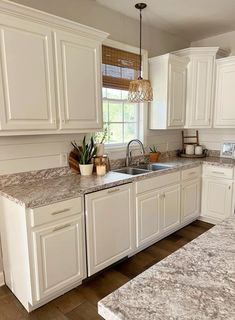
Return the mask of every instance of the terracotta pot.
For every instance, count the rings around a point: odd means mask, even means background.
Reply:
[[[157,162],[159,158],[159,156],[162,154],[159,152],[154,152],[156,153],[150,152],[149,154],[149,158],[150,162]]]

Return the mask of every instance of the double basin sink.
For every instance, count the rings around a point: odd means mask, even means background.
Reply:
[[[118,169],[112,171],[114,171],[120,173],[122,173],[132,175],[136,175],[145,174],[152,171],[157,171],[166,169],[171,168],[176,166],[176,164],[174,163],[153,163],[149,164],[142,164],[138,166],[132,167],[125,167]]]

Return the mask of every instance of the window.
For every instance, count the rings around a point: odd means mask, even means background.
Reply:
[[[138,77],[139,63],[139,55],[137,54],[125,51],[111,47],[103,46],[102,55],[103,94],[103,116],[104,128],[107,128],[107,137],[105,142],[108,144],[124,144],[134,138],[139,138],[139,115],[140,109],[139,104],[128,103],[128,90],[130,81]]]
[[[138,104],[128,103],[127,98],[128,92],[123,90],[113,89],[107,88],[103,88],[103,116],[104,128],[108,128],[108,135],[107,133],[106,143],[111,144],[123,144],[135,138],[139,138],[139,108]]]

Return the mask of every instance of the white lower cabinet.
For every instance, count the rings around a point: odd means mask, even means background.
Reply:
[[[161,196],[160,194],[161,202],[160,208],[161,216],[161,231],[164,233],[169,231],[180,225],[180,185],[178,184],[166,188],[161,191]]]
[[[0,202],[1,208],[0,212],[1,224],[0,222],[5,280],[7,285],[27,310],[31,311],[79,285],[86,276],[85,237],[84,224],[83,203],[81,197],[56,203],[46,206],[33,209],[27,209],[6,198],[1,197]]]
[[[181,222],[185,222],[190,221],[195,218],[195,219],[199,216],[200,212],[201,192],[201,184],[200,177],[196,179],[190,180],[182,183],[181,202]]]
[[[95,273],[127,256],[132,252],[134,239],[133,229],[133,198],[132,183],[92,193],[85,196],[86,210],[86,225],[87,247],[88,271],[88,277]]]
[[[180,225],[180,172],[175,172],[177,173],[168,174],[161,176],[140,181],[135,184],[136,196],[136,245],[137,249],[146,247],[151,244],[162,238],[167,234],[171,233],[171,231],[175,231]]]
[[[224,179],[210,178],[205,178],[203,182],[203,200],[202,213],[202,217],[206,218],[213,219],[213,221],[221,221],[228,217],[232,214],[232,200],[233,182],[229,180]]]
[[[160,232],[160,192],[154,191],[143,195],[137,196],[136,203],[136,213],[137,235],[136,239],[137,243],[137,248],[157,238]]]
[[[36,299],[40,301],[42,299],[52,294],[65,287],[81,280],[84,278],[84,255],[83,220],[81,214],[79,217],[73,220],[64,222],[57,223],[56,225],[42,227],[32,232],[33,242],[33,249],[37,262],[35,266],[37,270],[36,285]]]
[[[234,210],[233,184],[234,184],[233,180],[234,168],[219,167],[207,165],[203,165],[203,176],[202,199],[202,206],[201,219],[209,222],[216,223],[221,221],[232,215]]]

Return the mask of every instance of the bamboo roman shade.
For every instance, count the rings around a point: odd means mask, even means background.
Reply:
[[[140,62],[139,55],[129,52],[106,46],[102,46],[102,65],[103,83],[103,87],[124,90],[128,90],[129,88],[130,81],[138,78],[138,72],[140,68]]]

